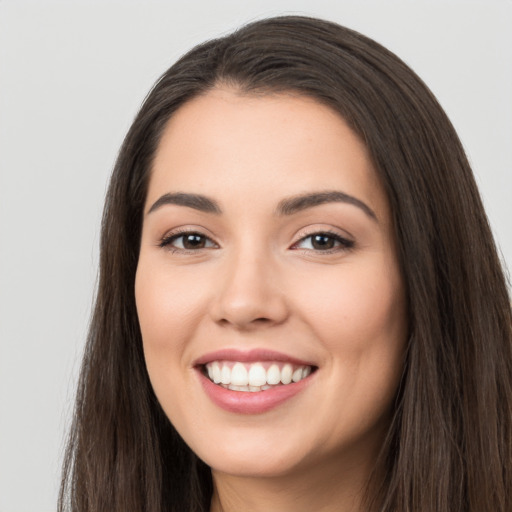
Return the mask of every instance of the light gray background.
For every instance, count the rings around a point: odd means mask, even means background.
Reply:
[[[512,52],[512,4],[511,0],[293,1],[278,0],[149,2],[28,2],[0,0],[0,512],[50,511],[55,509],[64,434],[69,422],[75,382],[88,321],[97,271],[99,222],[106,183],[120,143],[138,107],[153,82],[180,54],[199,42],[228,31],[249,20],[290,11],[326,17],[360,31],[389,47],[413,67],[432,89],[452,119],[473,164],[496,236],[508,266],[512,267]]]

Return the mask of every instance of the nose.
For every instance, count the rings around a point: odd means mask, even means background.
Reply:
[[[240,330],[250,330],[263,327],[281,324],[287,319],[289,313],[288,302],[285,291],[280,284],[278,276],[279,272],[271,257],[266,257],[260,254],[239,254],[224,263],[224,267],[219,279],[216,297],[213,301],[211,311],[213,320],[222,325],[229,325]]]

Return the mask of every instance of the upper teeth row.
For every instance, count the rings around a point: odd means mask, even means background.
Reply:
[[[281,366],[276,363],[271,363],[267,370],[262,363],[244,364],[240,362],[233,363],[218,361],[206,364],[206,367],[209,377],[215,384],[220,384],[240,386],[258,386],[284,384],[289,384],[292,382],[297,382],[306,377],[311,373],[311,366],[298,366],[287,363]]]

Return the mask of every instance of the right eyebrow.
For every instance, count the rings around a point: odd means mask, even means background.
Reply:
[[[207,213],[221,214],[222,212],[217,202],[212,199],[200,194],[195,194],[176,192],[178,193],[168,193],[163,195],[154,202],[147,212],[148,215],[163,206],[170,204],[188,207]]]

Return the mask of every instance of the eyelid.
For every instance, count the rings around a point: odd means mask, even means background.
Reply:
[[[184,227],[180,227],[167,231],[158,241],[158,246],[162,248],[167,249],[172,252],[191,253],[195,253],[204,250],[209,250],[213,248],[218,248],[219,244],[214,240],[212,236],[204,233],[204,229],[198,226],[188,226]],[[172,242],[187,235],[197,235],[204,238],[210,242],[211,242],[211,246],[207,247],[202,247],[195,249],[189,249],[172,246]]]
[[[352,236],[345,236],[336,231],[331,228],[326,229],[316,228],[318,229],[305,230],[301,232],[297,240],[292,244],[291,249],[296,250],[302,250],[308,253],[331,254],[350,250],[354,248],[355,242]],[[326,249],[303,248],[297,247],[300,243],[316,235],[323,235],[333,239],[340,244],[337,247]]]
[[[318,227],[304,228],[295,241],[289,248],[293,250],[301,250],[309,254],[314,253],[327,254],[343,252],[353,249],[355,242],[351,235],[345,236],[332,228],[322,229],[319,225]],[[199,226],[194,226],[181,226],[168,231],[158,240],[158,246],[172,252],[189,253],[197,253],[204,250],[209,250],[220,247],[212,235],[204,233],[205,229]],[[337,246],[325,249],[311,248],[302,248],[297,246],[304,241],[316,235],[322,235],[337,242]],[[207,246],[203,247],[193,248],[177,247],[172,245],[174,241],[187,235],[198,235],[206,240]]]

